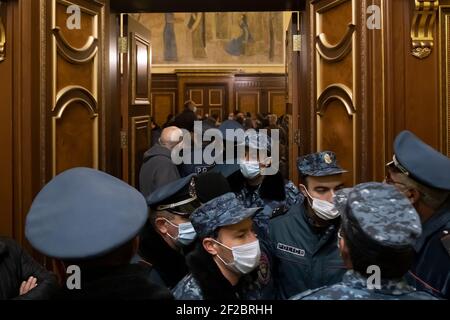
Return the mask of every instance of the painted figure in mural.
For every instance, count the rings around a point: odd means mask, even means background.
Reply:
[[[165,61],[177,61],[178,59],[176,39],[174,28],[175,18],[174,13],[165,13],[165,25],[163,34],[164,44],[164,57]]]
[[[232,39],[228,44],[226,48],[226,51],[231,55],[236,56],[240,56],[245,54],[245,51],[247,43],[252,42],[253,38],[249,30],[249,28],[247,20],[247,15],[243,14],[240,19],[239,25],[241,29],[241,35],[237,38]]]
[[[192,32],[192,42],[193,58],[207,58],[206,49],[206,43],[205,20],[205,13],[191,13],[187,25],[188,29]]]
[[[275,24],[275,17],[273,12],[272,11],[269,15],[269,60],[272,62],[274,60],[275,54],[275,30],[274,32]]]

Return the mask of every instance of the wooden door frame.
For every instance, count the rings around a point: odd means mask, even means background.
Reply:
[[[225,110],[225,114],[233,112],[233,99],[232,99],[234,92],[234,80],[235,70],[226,71],[222,71],[212,70],[210,72],[206,71],[180,70],[181,71],[176,71],[178,80],[178,106],[175,110],[179,113],[182,112],[184,107],[185,99],[184,95],[186,87],[190,85],[200,84],[217,85],[225,85],[227,89],[228,98],[227,105],[227,109]]]

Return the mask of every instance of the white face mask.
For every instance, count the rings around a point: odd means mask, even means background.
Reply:
[[[195,113],[197,112],[197,107],[194,106],[192,111]]]
[[[215,240],[214,241],[218,244],[232,251],[233,257],[233,261],[228,263],[226,262],[218,255],[217,256],[222,262],[226,266],[231,270],[239,274],[247,274],[254,270],[259,264],[261,252],[259,242],[258,240],[247,244],[230,248]]]
[[[191,222],[183,223],[177,225],[173,223],[166,219],[165,219],[168,223],[177,228],[178,228],[178,236],[174,237],[167,233],[168,236],[181,245],[185,246],[189,245],[195,240],[197,235],[195,230]]]
[[[312,209],[319,218],[326,221],[333,220],[339,217],[340,215],[339,211],[337,210],[333,204],[327,201],[315,198],[314,198],[308,193],[307,189],[303,184],[302,186],[311,200],[312,202],[311,207]]]
[[[255,162],[247,162],[240,164],[240,170],[244,177],[248,179],[253,179],[260,175],[261,173],[259,163]]]

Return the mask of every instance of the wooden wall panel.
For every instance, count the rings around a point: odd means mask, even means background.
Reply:
[[[141,166],[142,166],[144,153],[147,151],[150,145],[150,116],[139,116],[137,117],[132,117],[131,120],[131,161],[131,171],[133,174],[131,178],[131,185],[135,186],[139,186],[139,174]]]
[[[43,25],[50,34],[46,54],[49,58],[49,75],[48,79],[42,79],[44,87],[49,86],[48,90],[52,93],[48,98],[46,105],[49,118],[48,126],[49,138],[51,142],[47,151],[49,153],[51,177],[69,168],[80,166],[105,169],[106,150],[105,145],[105,123],[104,110],[105,92],[104,81],[106,77],[105,66],[105,4],[100,1],[75,0],[71,1],[59,0],[53,0],[41,3],[46,8],[49,19]],[[68,29],[66,23],[68,18],[67,7],[73,4],[80,6],[81,10],[81,29]]]
[[[153,92],[152,96],[153,119],[160,127],[165,123],[169,115],[174,115],[176,108],[176,92]]]
[[[233,97],[234,71],[226,71],[214,70],[206,71],[186,70],[180,71],[176,74],[177,80],[177,87],[178,105],[176,111],[178,113],[182,111],[184,107],[184,102],[190,99],[199,104],[198,110],[197,114],[201,116],[209,112],[210,107],[218,108],[220,106],[214,105],[209,105],[210,97],[210,89],[223,91],[223,100],[221,105],[223,113],[232,112],[234,106]]]
[[[183,102],[190,98],[207,109],[205,113],[221,115],[222,120],[227,117],[228,113],[232,112],[244,105],[244,112],[255,112],[267,113],[272,112],[280,116],[287,113],[286,102],[286,80],[285,75],[277,74],[231,74],[210,73],[208,77],[201,73],[192,73],[188,74],[184,73],[178,74],[154,74],[152,81],[152,93],[153,111],[152,116],[158,118],[157,123],[160,125],[165,122],[167,115],[180,112],[183,107]],[[185,97],[179,97],[179,88],[190,88]],[[175,96],[176,106],[173,112],[172,100]]]
[[[253,115],[260,113],[260,93],[257,91],[242,91],[236,93],[236,110],[238,110],[241,112],[245,113],[249,112]]]
[[[357,153],[358,147],[355,139],[360,139],[356,125],[360,106],[354,93],[357,74],[353,71],[356,67],[355,55],[358,55],[356,39],[353,35],[355,22],[353,18],[357,9],[355,0],[332,0],[330,1],[314,1],[311,25],[314,31],[315,41],[315,62],[313,66],[316,74],[313,92],[315,92],[315,107],[317,126],[316,142],[318,151],[330,150],[336,152],[340,157],[338,159],[343,167],[350,171],[346,178],[348,186],[356,183],[360,170],[358,166],[359,160]]]
[[[441,65],[440,65],[441,91],[442,114],[443,142],[442,141],[443,148],[443,152],[447,154],[450,158],[450,71],[450,3],[445,6],[443,6],[440,12],[439,21],[440,43]]]
[[[286,107],[287,102],[286,100],[287,92],[285,75],[267,74],[241,74],[235,76],[234,93],[235,108],[243,109],[239,107],[242,103],[246,104],[245,108],[249,108],[249,112],[270,113],[270,112],[281,113]],[[243,99],[246,101],[240,102],[238,99]],[[278,111],[270,111],[273,109]]]
[[[39,103],[40,91],[39,79],[40,57],[39,49],[40,45],[39,32],[35,26],[39,26],[39,2],[31,0],[11,0],[2,2],[0,6],[0,14],[3,27],[0,33],[5,32],[4,37],[0,34],[0,45],[5,41],[4,51],[0,48],[0,143],[1,147],[0,156],[0,235],[11,236],[26,248],[30,249],[26,242],[24,235],[25,218],[34,196],[40,188],[40,139],[39,135],[40,115]]]
[[[0,97],[1,101],[0,114],[0,145],[2,146],[0,154],[0,235],[12,237],[14,232],[13,227],[13,69],[12,42],[11,42],[13,31],[12,8],[3,3],[0,3],[0,41],[7,40],[6,44],[0,54]]]
[[[341,155],[344,164],[353,170],[353,183],[373,180],[382,181],[385,174],[385,163],[392,159],[394,137],[401,131],[406,129],[413,132],[430,145],[444,153],[449,153],[449,86],[449,24],[450,0],[439,0],[439,7],[430,5],[436,1],[372,0],[313,0],[307,6],[304,18],[302,33],[307,37],[306,52],[298,70],[307,84],[306,90],[300,90],[304,98],[300,100],[300,112],[308,119],[301,121],[301,134],[305,152],[313,152],[319,149],[329,148]],[[414,20],[422,14],[427,15],[429,21],[420,25],[428,35],[428,39],[414,43],[411,32]],[[369,29],[367,23],[372,13],[368,9],[372,4],[381,8],[380,29]],[[332,131],[339,139],[329,140]],[[436,24],[429,23],[432,16],[436,18]],[[308,148],[310,140],[317,145]],[[416,46],[423,46],[421,51],[416,50]],[[353,152],[351,162],[348,152]],[[420,7],[424,2],[426,10]]]
[[[386,60],[385,64],[386,94],[386,114],[387,118],[386,127],[386,149],[387,158],[392,157],[393,150],[392,142],[397,134],[404,129],[410,130],[436,149],[446,152],[444,145],[444,133],[442,119],[442,106],[440,100],[440,80],[438,75],[442,69],[440,68],[439,29],[440,18],[431,30],[435,41],[435,46],[430,55],[422,60],[412,55],[411,34],[411,29],[414,16],[415,1],[392,0],[394,1],[384,1],[384,10],[386,17],[385,27],[387,31],[384,35]],[[449,1],[439,1],[443,4]]]
[[[276,116],[281,116],[287,114],[286,101],[286,92],[282,91],[269,91],[268,94],[268,112],[271,113],[278,115]]]
[[[79,166],[88,167],[98,167],[97,152],[98,147],[96,144],[98,140],[97,133],[97,123],[98,117],[94,115],[80,102],[73,102],[67,106],[67,111],[62,114],[60,118],[55,119],[55,126],[53,130],[55,131],[54,154],[55,172],[62,172],[68,169]]]
[[[355,149],[354,139],[356,135],[354,128],[354,117],[347,112],[346,108],[340,100],[333,100],[325,106],[326,110],[323,115],[318,120],[318,150],[330,150],[335,151],[338,159],[341,166],[348,169],[350,171],[346,178],[346,184],[351,185],[354,180],[354,173],[352,169],[354,161]]]

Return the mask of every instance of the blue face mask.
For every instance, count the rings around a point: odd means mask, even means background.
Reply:
[[[195,230],[191,222],[183,223],[177,225],[173,223],[166,219],[165,219],[168,223],[177,228],[178,228],[178,236],[174,237],[167,233],[168,236],[178,243],[183,246],[187,246],[191,244],[195,240],[197,235]]]
[[[246,162],[241,164],[240,165],[240,170],[244,177],[248,179],[253,179],[260,175],[261,173],[260,167],[259,163],[255,162]]]

